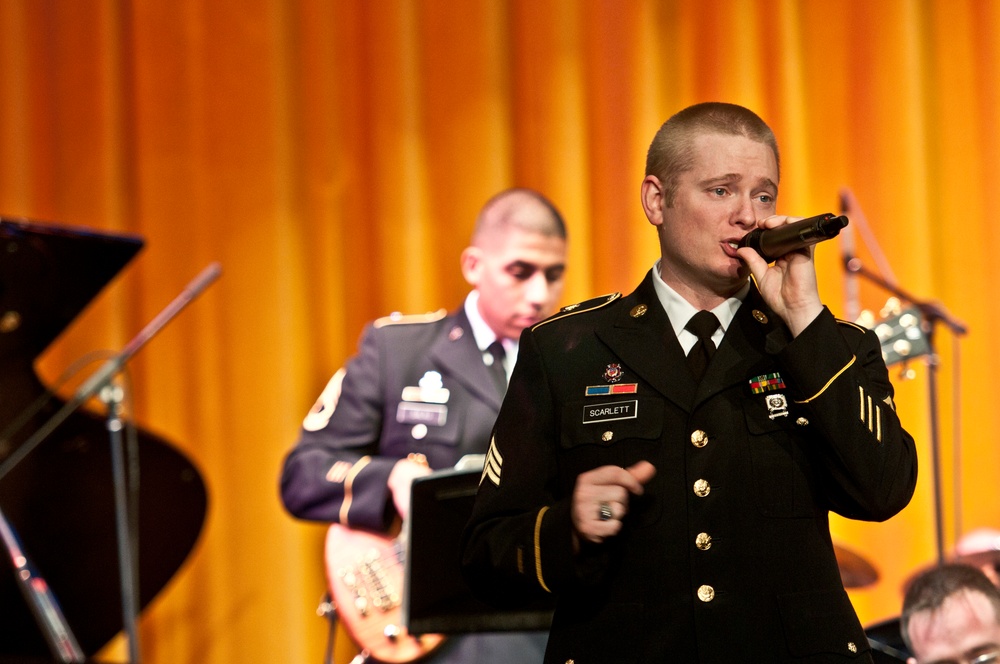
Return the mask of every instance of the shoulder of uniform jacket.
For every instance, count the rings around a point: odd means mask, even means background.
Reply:
[[[565,319],[572,316],[597,310],[610,304],[621,297],[621,292],[616,292],[605,295],[581,302],[562,307],[559,311],[548,318],[534,325],[531,330],[533,330],[550,323]]]
[[[373,323],[374,328],[379,328],[391,325],[433,323],[445,318],[447,314],[447,310],[443,308],[436,311],[422,314],[403,314],[399,312],[395,312],[387,316],[376,319]]]
[[[863,326],[857,323],[842,319],[838,318],[835,318],[836,323],[839,325],[857,330],[863,334],[869,331],[869,328]]]

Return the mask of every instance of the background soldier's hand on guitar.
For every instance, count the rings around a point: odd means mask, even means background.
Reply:
[[[424,456],[419,454],[411,454],[404,458],[399,460],[394,466],[388,478],[388,486],[392,494],[395,507],[400,517],[405,520],[409,512],[410,494],[410,487],[415,478],[428,475],[431,471]]]

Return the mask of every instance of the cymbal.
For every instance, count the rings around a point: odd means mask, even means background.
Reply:
[[[844,586],[848,588],[859,588],[869,586],[878,581],[879,575],[873,565],[867,561],[860,555],[842,546],[834,544],[834,550]]]

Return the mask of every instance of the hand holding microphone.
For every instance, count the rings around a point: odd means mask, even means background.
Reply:
[[[828,213],[769,228],[757,228],[746,234],[738,243],[738,248],[750,248],[761,257],[755,260],[749,255],[744,255],[744,261],[748,263],[763,299],[773,311],[787,326],[794,339],[822,312],[823,306],[819,297],[814,262],[810,259],[802,260],[798,259],[776,262],[778,258],[836,236],[848,222],[846,217]]]
[[[823,214],[768,229],[757,228],[746,234],[738,244],[739,248],[750,247],[769,263],[786,254],[837,236],[842,228],[848,225],[848,218],[842,215],[836,216],[830,213]]]

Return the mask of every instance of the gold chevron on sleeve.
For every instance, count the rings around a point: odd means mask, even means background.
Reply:
[[[326,481],[333,483],[343,483],[346,479],[353,466],[353,464],[347,461],[341,460],[335,462],[328,471],[326,475]]]
[[[495,437],[491,438],[490,446],[486,455],[485,459],[483,472],[480,481],[481,486],[484,480],[489,479],[495,486],[500,487],[502,464],[502,455],[500,454],[496,444]]]
[[[859,385],[860,421],[874,434],[878,442],[882,442],[882,425],[881,408],[879,404],[873,400],[871,396],[866,394],[863,387]],[[886,403],[891,404],[891,398]]]

